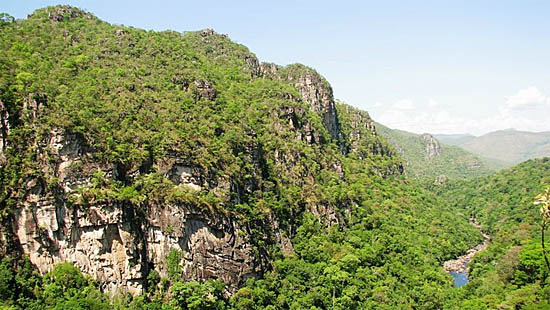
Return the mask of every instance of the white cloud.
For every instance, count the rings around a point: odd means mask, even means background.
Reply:
[[[541,93],[536,87],[532,86],[521,90],[506,99],[500,106],[496,108],[494,113],[488,116],[475,118],[471,117],[460,116],[431,99],[427,102],[417,104],[408,99],[400,100],[390,105],[381,105],[389,107],[373,114],[375,120],[389,127],[419,133],[470,133],[478,135],[493,131],[509,128],[531,131],[550,131],[550,123],[547,119],[550,114],[550,98]]]
[[[379,117],[375,119],[381,123],[390,127],[418,133],[427,133],[464,132],[464,127],[466,120],[452,116],[451,113],[445,110],[440,110],[431,112],[413,113],[409,111],[405,111],[393,109],[388,109],[382,113]]]
[[[413,110],[414,108],[413,102],[409,99],[403,99],[394,103],[392,106],[393,109],[402,110]]]
[[[428,106],[434,108],[432,107],[436,107],[440,105],[439,102],[438,102],[435,100],[431,98],[428,101]]]
[[[507,101],[506,104],[508,108],[514,109],[518,109],[525,108],[542,105],[550,104],[550,98],[544,95],[539,91],[537,87],[531,85],[530,87],[520,90],[514,95],[507,97]]]

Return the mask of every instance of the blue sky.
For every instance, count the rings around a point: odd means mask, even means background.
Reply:
[[[480,134],[495,130],[509,128],[536,131],[550,130],[550,1],[273,1],[199,1],[83,0],[62,2],[86,9],[105,21],[147,29],[184,31],[211,28],[250,48],[261,60],[283,64],[299,62],[313,67],[331,82],[336,97],[369,112],[374,119],[392,127],[416,132]],[[0,10],[22,19],[37,8],[61,3],[57,1],[21,0],[11,1],[1,0]]]

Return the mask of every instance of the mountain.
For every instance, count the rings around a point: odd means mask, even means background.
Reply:
[[[452,178],[461,178],[479,176],[488,174],[496,170],[498,166],[491,162],[481,158],[458,147],[441,143],[433,136],[429,134],[420,135],[396,129],[392,129],[377,123],[376,126],[378,133],[392,144],[405,161],[405,169],[411,177],[420,178],[426,178],[432,180],[443,177]]]
[[[284,66],[261,62],[245,47],[210,29],[180,33],[172,31],[156,32],[109,24],[85,11],[64,5],[35,10],[27,19],[16,21],[2,14],[0,26],[0,297],[6,309],[439,309],[452,295],[452,278],[442,270],[442,261],[458,256],[483,238],[468,222],[468,216],[404,175],[402,158],[378,132],[368,113],[348,106],[336,105],[329,82],[313,69],[299,64]],[[429,154],[440,152],[434,145]]]
[[[532,132],[520,131],[509,129],[489,133],[471,140],[461,145],[465,149],[479,155],[500,160],[512,164],[521,162],[529,159],[550,156],[550,132],[540,132],[536,133]]]
[[[434,137],[440,141],[441,142],[448,145],[460,146],[476,138],[475,136],[468,134],[434,134]]]
[[[520,131],[513,129],[507,129],[488,133],[478,137],[467,135],[434,135],[444,143],[455,145],[479,156],[495,160],[502,165],[509,166],[530,159],[550,156],[550,132],[534,132]]]

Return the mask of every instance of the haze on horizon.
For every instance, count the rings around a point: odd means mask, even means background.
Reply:
[[[550,114],[550,43],[550,1],[459,1],[442,3],[438,1],[309,1],[280,1],[275,4],[253,1],[238,1],[213,3],[207,6],[198,2],[160,1],[142,1],[73,0],[69,1],[29,0],[0,3],[0,12],[6,12],[18,18],[24,18],[36,9],[50,5],[67,4],[85,9],[107,22],[148,29],[184,31],[211,28],[250,48],[261,60],[284,65],[297,62],[313,67],[327,78],[334,88],[335,97],[369,112],[375,120],[390,127],[418,133],[470,133],[476,135],[508,128],[530,131],[550,131],[550,123],[547,119]]]

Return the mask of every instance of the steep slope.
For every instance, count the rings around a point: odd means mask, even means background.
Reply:
[[[318,177],[342,179],[342,157],[332,140],[337,140],[339,129],[330,85],[313,70],[297,65],[266,72],[269,65],[262,66],[247,49],[210,30],[181,34],[173,32],[154,33],[110,25],[85,12],[69,7],[58,7],[37,11],[25,21],[6,26],[3,32],[3,64],[8,68],[2,100],[7,117],[3,171],[3,205],[8,251],[22,250],[44,273],[60,262],[70,261],[102,282],[106,290],[127,289],[135,293],[140,291],[150,270],[158,270],[161,276],[167,276],[166,258],[172,250],[182,252],[183,279],[220,279],[235,286],[249,277],[263,273],[276,246],[292,251],[288,236],[294,233],[298,214],[309,209],[329,224],[342,221],[334,209],[338,202],[330,203],[316,190]],[[386,157],[386,153],[365,158],[372,173],[398,174],[399,161],[380,162],[377,157]],[[362,142],[375,148],[386,148],[378,138],[367,136]]]
[[[131,309],[150,303],[164,309],[211,308],[222,309],[297,308],[328,307],[386,309],[398,307],[437,308],[445,301],[444,291],[452,283],[441,267],[441,261],[458,255],[482,238],[467,222],[466,217],[441,203],[440,199],[403,177],[403,163],[388,142],[379,136],[367,112],[335,106],[330,84],[313,69],[300,65],[281,66],[260,63],[248,49],[209,29],[182,34],[170,31],[156,32],[111,25],[82,10],[66,6],[43,8],[22,21],[2,23],[0,37],[2,144],[0,178],[1,244],[1,273],[11,266],[18,270],[25,264],[12,262],[9,258],[26,256],[46,276],[31,283],[18,281],[16,277],[0,277],[0,287],[9,287],[6,302],[20,308],[69,308],[75,297],[107,300],[77,275],[71,287],[58,288],[64,274],[77,272],[60,262],[70,262],[97,280],[102,291],[145,294]]]
[[[533,205],[534,198],[543,192],[546,187],[550,186],[550,158],[527,161],[507,170],[502,171],[492,176],[448,184],[439,190],[450,204],[454,205],[475,217],[481,223],[483,230],[491,234],[491,241],[487,250],[478,254],[472,263],[471,282],[458,296],[459,301],[450,302],[449,309],[525,309],[546,309],[550,303],[548,285],[544,280],[548,274],[544,261],[540,244],[541,218],[538,206]]]
[[[410,176],[417,178],[425,178],[433,180],[437,178],[444,181],[444,178],[457,178],[472,177],[489,174],[496,169],[495,165],[490,162],[457,147],[448,145],[441,143],[435,138],[429,134],[419,135],[400,130],[392,129],[377,123],[376,125],[377,131],[393,145],[406,162],[405,169]]]

